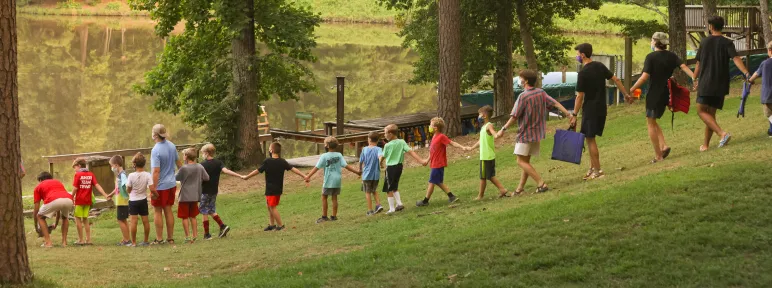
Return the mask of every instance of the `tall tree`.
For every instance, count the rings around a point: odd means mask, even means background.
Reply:
[[[517,16],[519,23],[521,39],[522,39],[523,48],[525,52],[526,60],[528,69],[538,71],[538,63],[536,57],[534,42],[532,34],[532,27],[531,27],[526,5],[528,5],[527,1],[518,1],[517,8]]]
[[[315,90],[312,72],[303,63],[316,61],[310,50],[316,46],[313,33],[320,20],[319,16],[314,14],[306,7],[299,7],[292,0],[191,0],[182,2],[173,0],[131,0],[135,9],[150,11],[153,19],[157,20],[156,35],[170,38],[157,66],[146,74],[145,83],[137,86],[136,90],[145,95],[156,96],[154,105],[156,109],[181,115],[184,121],[195,127],[204,127],[208,140],[218,146],[219,155],[230,167],[239,168],[241,164],[256,165],[263,156],[257,138],[257,117],[260,103],[275,95],[284,100],[297,98],[298,93]],[[180,35],[170,35],[175,25],[184,20],[185,30]],[[260,51],[256,45],[257,40],[261,43]]]
[[[494,115],[504,115],[510,112],[514,104],[513,71],[512,54],[513,14],[514,7],[513,0],[500,0],[496,2],[496,12],[497,10],[495,35],[496,39],[496,65],[494,75],[494,95],[495,99],[494,104]]]
[[[686,50],[686,39],[685,8],[685,0],[669,0],[668,4],[669,20],[669,28],[670,50],[674,53],[681,59],[687,59]],[[682,85],[686,85],[688,76],[682,71],[678,70],[675,73],[677,81]]]
[[[233,75],[232,92],[239,100],[238,127],[237,142],[241,148],[237,155],[246,165],[255,165],[262,161],[264,154],[261,150],[261,146],[258,140],[259,136],[258,128],[259,100],[257,95],[258,77],[257,72],[260,68],[256,56],[255,24],[254,17],[254,0],[243,0],[238,4],[243,4],[239,9],[243,19],[248,19],[236,37],[231,41],[233,60]]]
[[[16,0],[1,0],[0,5],[0,66],[0,142],[3,146],[0,155],[0,207],[0,286],[7,284],[25,284],[30,282],[32,278],[27,251],[22,209],[20,169],[20,152],[19,117],[17,77],[17,45],[16,22]]]
[[[769,43],[772,39],[772,27],[770,27],[769,10],[768,0],[759,0],[760,5],[759,6],[760,11],[760,15],[765,43]]]
[[[710,33],[708,31],[708,19],[713,16],[717,15],[717,0],[702,0],[703,6],[703,14],[705,29],[706,33]],[[761,1],[765,1],[767,0],[763,0]]]
[[[460,115],[461,71],[461,7],[460,0],[441,0],[439,4],[439,70],[440,74],[439,81],[439,88],[438,115],[444,119],[446,124],[445,133],[451,137],[459,135],[461,131]]]

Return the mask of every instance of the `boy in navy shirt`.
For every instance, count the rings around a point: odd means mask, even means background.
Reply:
[[[770,58],[762,62],[758,69],[749,80],[752,84],[757,78],[762,77],[761,100],[764,113],[770,124],[767,133],[770,138],[772,138],[772,41],[767,44],[767,51]]]

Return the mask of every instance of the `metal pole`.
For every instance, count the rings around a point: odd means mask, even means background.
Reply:
[[[337,120],[337,131],[336,136],[340,136],[344,134],[344,99],[345,77],[343,76],[337,76]]]

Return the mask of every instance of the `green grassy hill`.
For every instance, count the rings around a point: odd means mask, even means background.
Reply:
[[[311,7],[314,12],[319,13],[324,20],[328,22],[361,23],[395,23],[398,12],[381,7],[375,0],[295,0],[294,2],[304,6]],[[147,15],[146,11],[132,11],[125,1],[93,0],[69,0],[71,1],[19,2],[18,12],[24,14],[47,15],[117,16],[136,16]],[[582,33],[620,33],[620,28],[616,25],[599,23],[598,16],[602,15],[610,17],[620,17],[643,20],[650,20],[655,19],[661,21],[659,16],[653,12],[634,5],[618,4],[609,3],[604,5],[598,10],[583,9],[579,15],[574,20],[557,19],[557,25],[567,32]]]
[[[653,157],[646,132],[643,104],[611,108],[606,134],[598,140],[606,178],[588,182],[580,180],[587,167],[549,160],[553,138],[543,140],[541,157],[534,164],[553,189],[549,193],[494,200],[495,188],[488,190],[488,199],[473,202],[478,187],[476,154],[469,152],[457,158],[447,169],[446,182],[462,200],[457,207],[449,208],[443,195],[436,194],[429,207],[417,208],[411,204],[423,197],[429,171],[426,167],[407,168],[400,186],[407,209],[393,216],[379,215],[368,217],[359,181],[352,177],[345,179],[338,222],[313,223],[321,214],[319,195],[321,185],[318,176],[307,189],[296,176],[287,176],[288,187],[279,209],[289,229],[279,232],[263,232],[267,219],[261,183],[247,191],[219,196],[218,211],[233,230],[227,238],[184,245],[138,248],[113,247],[121,235],[111,213],[102,216],[93,227],[96,246],[45,249],[37,248],[43,242],[28,233],[28,244],[37,286],[56,285],[66,287],[112,286],[161,287],[381,287],[432,287],[443,286],[488,287],[538,286],[549,287],[706,287],[769,287],[772,283],[772,193],[772,183],[769,179],[772,143],[756,95],[749,100],[747,118],[735,119],[739,98],[728,99],[726,110],[719,113],[719,122],[735,136],[727,148],[716,149],[717,139],[709,152],[698,153],[703,128],[693,109],[690,115],[678,114],[672,131],[664,118],[662,124],[673,153],[666,161],[652,165],[646,163]],[[512,190],[520,174],[511,153],[513,147],[511,138],[498,141],[498,176]],[[176,236],[179,244],[184,237],[178,220]],[[550,129],[567,126],[565,122],[550,122]],[[527,191],[535,190],[535,184],[528,182]]]

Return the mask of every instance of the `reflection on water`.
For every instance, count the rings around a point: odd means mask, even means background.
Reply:
[[[132,91],[132,85],[142,81],[144,73],[155,65],[157,56],[163,49],[164,41],[153,34],[153,22],[146,18],[39,17],[18,15],[19,85],[22,153],[29,175],[24,181],[25,191],[30,191],[35,182],[35,174],[49,167],[40,156],[153,146],[150,134],[153,123],[164,123],[170,129],[173,141],[180,144],[200,142],[203,138],[202,134],[184,124],[177,116],[151,110],[152,98],[138,95]],[[346,119],[360,119],[431,110],[436,106],[436,89],[431,85],[407,85],[413,69],[410,64],[417,59],[417,53],[400,47],[394,26],[348,25],[323,24],[317,31],[319,45],[314,51],[320,61],[309,65],[315,74],[319,91],[299,96],[298,101],[281,102],[275,99],[265,102],[272,127],[295,129],[294,112],[312,112],[317,114],[317,128],[321,129],[321,121],[335,121],[335,76],[346,76]],[[596,50],[620,54],[623,50],[623,41],[618,37],[572,36],[578,42],[599,42]],[[286,141],[285,158],[314,152],[312,145]],[[70,179],[70,163],[56,165],[58,179]],[[636,53],[649,44],[638,42]],[[635,60],[642,61],[643,54]]]

